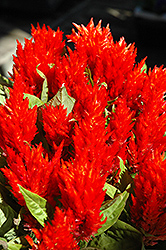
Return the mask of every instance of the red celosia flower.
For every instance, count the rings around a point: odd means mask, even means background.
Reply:
[[[51,225],[49,222],[42,230],[37,230],[35,229],[33,230],[38,240],[38,242],[36,245],[33,241],[29,236],[25,236],[31,246],[33,250],[37,250],[35,249],[42,250],[78,250],[79,248],[78,244],[77,243],[73,237],[74,223],[73,215],[71,210],[69,209],[68,208],[67,212],[63,212],[57,207],[54,215],[54,219],[51,221]]]
[[[164,95],[165,92],[164,83],[166,84],[166,71],[159,68],[160,69],[155,68],[147,77],[146,81],[144,83],[144,87],[142,92],[142,96],[143,104],[142,111],[138,117],[136,121],[136,125],[134,133],[135,133],[138,151],[139,151],[139,160],[143,159],[149,151],[157,149],[161,154],[165,148],[166,142],[166,137],[163,136],[166,130],[166,119]],[[160,88],[161,85],[161,90]]]
[[[45,106],[47,107],[43,108],[42,113],[44,129],[46,135],[45,135],[48,142],[52,147],[54,143],[58,146],[59,146],[62,141],[63,139],[64,141],[64,146],[68,146],[71,144],[72,140],[73,126],[72,116],[71,112],[67,117],[67,110],[66,108],[65,110],[63,105],[60,105],[55,107],[51,105],[47,105]]]
[[[37,116],[37,106],[32,109],[29,108],[29,103],[28,99],[23,100],[23,87],[21,83],[22,82],[16,82],[15,81],[14,88],[10,90],[10,97],[11,98],[7,99],[5,106],[1,105],[0,108],[0,146],[3,150],[5,154],[6,152],[6,147],[14,148],[12,149],[17,152],[18,152],[22,151],[25,144],[31,144],[31,142],[34,138],[37,132],[36,122]]]
[[[165,186],[166,180],[166,162],[161,154],[157,152],[150,152],[148,156],[144,161],[141,166],[141,170],[134,180],[135,186],[134,193],[135,191],[135,196],[132,196],[133,205],[131,207],[131,216],[132,220],[136,225],[138,229],[143,229],[144,233],[144,242],[148,245],[152,245],[156,244],[158,240],[166,240],[166,226],[165,228],[166,220],[166,215],[165,211],[166,205],[166,184]]]
[[[32,25],[32,40],[25,39],[25,43],[23,48],[20,42],[18,42],[17,47],[16,56],[14,56],[14,63],[12,79],[15,82],[18,78],[20,76],[24,85],[24,92],[30,93],[40,97],[41,92],[43,83],[43,79],[37,72],[36,67],[46,76],[48,82],[49,90],[48,92],[50,99],[54,94],[49,91],[52,89],[52,84],[54,84],[54,67],[56,63],[60,58],[64,50],[65,43],[62,40],[62,33],[58,28],[56,32],[49,27],[46,29],[45,24],[41,29],[39,25],[36,30]]]
[[[134,112],[130,110],[126,103],[126,99],[122,98],[118,98],[118,99],[115,103],[115,110],[113,110],[110,114],[109,118],[110,118],[109,124],[110,128],[110,131],[112,131],[111,136],[107,142],[113,146],[114,146],[114,143],[118,143],[119,147],[118,157],[119,155],[125,162],[126,153],[126,149],[127,141],[131,135],[131,131],[134,125],[134,123],[132,120],[132,119],[134,116]]]
[[[63,83],[67,89],[67,93],[71,96],[77,100],[79,99],[79,95],[80,91],[87,87],[86,86],[88,82],[88,78],[85,72],[87,65],[87,59],[86,55],[83,50],[81,53],[77,53],[77,51],[72,51],[69,47],[68,49],[68,54],[70,55],[65,54],[62,58],[56,65],[56,67],[54,67],[54,74],[53,78],[54,82],[51,89],[50,90],[51,92],[56,94],[55,89],[58,85],[60,89]]]
[[[101,226],[100,208],[105,196],[103,189],[108,173],[112,169],[111,162],[112,159],[108,153],[108,147],[106,143],[109,136],[107,129],[105,129],[106,118],[104,118],[105,98],[105,86],[99,89],[96,84],[93,88],[91,85],[91,92],[89,92],[89,102],[84,103],[85,107],[83,119],[78,122],[78,125],[75,125],[75,134],[73,138],[75,151],[75,158],[69,162],[63,162],[62,167],[59,172],[59,186],[61,193],[61,201],[65,209],[69,207],[72,209],[76,222],[75,236],[79,239],[86,239],[88,240],[91,235],[94,235]]]
[[[6,150],[8,155],[7,159],[8,167],[2,168],[1,170],[4,174],[8,180],[13,192],[14,196],[18,199],[18,203],[21,205],[25,205],[24,199],[19,189],[18,184],[27,189],[35,193],[48,200],[51,204],[55,205],[53,199],[57,195],[59,195],[59,191],[56,176],[57,169],[59,168],[61,152],[62,148],[60,147],[55,154],[51,161],[49,161],[47,153],[44,158],[44,150],[41,142],[37,148],[33,147],[32,146],[32,150],[29,145],[25,145],[22,152],[18,153],[20,154],[15,153],[13,149],[8,147]]]
[[[102,222],[101,223],[100,208],[102,203],[104,199],[105,193],[103,189],[106,179],[106,175],[101,176],[101,166],[97,165],[93,159],[89,160],[88,153],[85,149],[82,153],[82,158],[80,155],[80,160],[75,161],[71,162],[66,162],[62,164],[62,168],[59,172],[59,186],[61,193],[61,201],[65,209],[72,209],[76,222],[76,227],[74,233],[78,240],[85,239],[89,240],[91,235],[94,235],[101,226]]]
[[[142,87],[142,82],[144,75],[141,71],[144,61],[137,67],[134,68],[136,53],[136,49],[134,48],[134,44],[128,46],[122,37],[119,42],[114,43],[108,24],[106,28],[101,28],[101,20],[95,28],[92,18],[90,22],[86,27],[82,25],[78,25],[74,24],[78,31],[77,34],[73,28],[72,34],[67,36],[70,41],[74,42],[75,47],[77,52],[81,54],[83,50],[87,57],[87,65],[91,72],[92,78],[95,83],[100,84],[103,82],[107,83],[109,93],[111,100],[114,99],[125,92],[125,94],[129,94],[128,98],[132,98],[131,97],[133,93],[133,98],[138,98],[140,91]],[[132,89],[130,94],[127,92]]]
[[[88,66],[92,72],[92,76],[93,75],[93,71],[96,66],[96,61],[97,59],[106,48],[110,47],[113,42],[112,34],[110,32],[109,26],[108,24],[106,28],[101,28],[101,20],[95,28],[93,21],[93,20],[92,18],[87,26],[74,24],[78,31],[78,33],[77,34],[73,28],[72,30],[72,34],[67,36],[70,42],[74,42],[75,48],[80,54],[83,50],[86,55],[87,55],[88,59]]]

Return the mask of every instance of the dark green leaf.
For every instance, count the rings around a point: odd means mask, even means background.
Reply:
[[[14,224],[13,223],[14,218],[17,216],[16,212],[7,204],[3,201],[2,197],[0,197],[0,236],[4,236],[5,234],[6,233],[13,228]]]
[[[64,108],[67,108],[67,115],[71,112],[73,108],[75,103],[75,99],[68,95],[67,91],[65,87],[66,86],[62,86],[57,93],[48,103],[52,104],[54,106],[59,106],[60,104],[64,105]]]
[[[110,229],[100,235],[96,237],[91,241],[89,242],[88,247],[94,247],[98,248],[102,250],[143,250],[144,248],[142,237],[141,233],[136,229],[130,225],[126,223],[119,220],[110,228]]]
[[[24,93],[24,99],[27,98],[28,98],[29,102],[29,108],[33,108],[36,104],[38,108],[39,107],[43,105],[44,103],[37,97],[33,95],[26,93]]]
[[[102,221],[106,218],[107,218],[106,222],[103,225],[98,231],[97,235],[101,234],[113,225],[118,219],[124,208],[126,204],[126,202],[129,196],[129,194],[128,190],[126,190],[124,192],[120,194],[115,198],[114,199],[109,201],[101,207],[102,212],[100,213],[103,214]],[[126,188],[128,189],[130,187]]]
[[[19,185],[20,191],[22,194],[25,200],[27,206],[32,215],[33,215],[42,226],[44,226],[44,223],[48,216],[47,217],[46,207],[47,203],[46,199],[45,199],[34,193],[26,189]]]

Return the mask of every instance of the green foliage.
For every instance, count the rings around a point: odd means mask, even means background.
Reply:
[[[49,103],[53,105],[54,106],[59,106],[60,104],[64,105],[65,110],[67,107],[67,115],[71,112],[73,108],[75,103],[75,99],[72,97],[68,95],[67,91],[65,86],[62,86],[57,93],[48,103],[49,105]]]
[[[19,185],[20,191],[22,194],[25,200],[27,206],[32,215],[33,215],[42,226],[44,226],[44,223],[48,216],[47,217],[46,207],[47,203],[46,199],[45,199],[34,193],[26,189]]]
[[[128,188],[131,186],[128,186],[126,190],[123,193],[119,194],[112,200],[107,201],[101,208],[102,212],[100,213],[103,214],[102,221],[105,220],[106,217],[107,219],[106,221],[98,231],[99,232],[95,235],[99,235],[101,234],[111,227],[117,221],[123,210],[126,204],[127,198],[128,200],[129,195]],[[111,195],[112,197],[112,194]]]
[[[120,220],[117,220],[117,221],[110,229],[98,236],[94,238],[87,244],[83,242],[81,244],[82,249],[90,250],[94,249],[105,250],[143,250],[145,249],[142,240],[142,236],[140,232],[130,225]]]
[[[142,68],[142,73],[144,70],[144,73],[147,73],[147,64],[145,62]]]
[[[38,65],[36,68],[37,72],[40,76],[40,77],[44,79],[43,84],[41,96],[41,100],[43,103],[47,103],[48,101],[48,86],[47,79],[43,72],[42,72],[38,69]]]
[[[33,108],[36,104],[37,106],[38,107],[39,107],[45,104],[43,103],[45,102],[43,102],[37,97],[33,95],[26,93],[24,93],[24,99],[27,98],[28,98],[29,102],[29,108]]]
[[[106,190],[106,194],[111,198],[113,199],[115,196],[115,194],[119,192],[119,191],[115,186],[111,185],[106,182],[104,186],[104,190]]]
[[[12,88],[13,86],[13,82],[9,80],[9,79],[5,77],[0,74],[0,83],[3,87],[4,86]]]
[[[6,233],[13,228],[14,224],[13,222],[14,218],[18,215],[17,214],[2,198],[0,198],[0,236],[3,237],[5,233]]]

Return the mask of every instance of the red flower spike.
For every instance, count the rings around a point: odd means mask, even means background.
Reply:
[[[133,204],[131,207],[131,213],[132,221],[136,224],[137,228],[141,228],[145,231],[144,241],[146,245],[152,245],[157,244],[157,240],[166,240],[166,227],[165,229],[166,217],[165,211],[166,203],[166,185],[165,187],[166,179],[166,174],[165,170],[166,166],[166,162],[159,152],[156,152],[150,155],[149,153],[148,157],[144,161],[141,166],[141,170],[134,180],[135,186],[135,196],[132,196]]]
[[[93,70],[95,66],[97,58],[98,58],[105,48],[110,47],[113,42],[112,34],[110,32],[109,26],[108,24],[106,28],[101,28],[101,20],[95,28],[93,20],[92,18],[87,26],[74,24],[78,31],[78,33],[77,34],[73,28],[72,30],[72,34],[70,35],[66,35],[69,40],[69,42],[74,42],[75,47],[78,52],[84,51],[88,58],[88,65],[93,75]]]
[[[47,105],[45,106],[47,107],[43,108],[42,113],[44,129],[46,135],[45,135],[48,142],[52,147],[54,142],[58,147],[63,140],[64,140],[64,146],[69,146],[72,142],[72,135],[73,121],[71,121],[72,117],[72,113],[70,113],[67,117],[67,110],[66,108],[65,110],[63,105],[60,105],[55,107],[51,105]]]
[[[146,79],[142,93],[142,98],[143,102],[142,111],[138,117],[136,121],[135,133],[139,154],[140,161],[142,161],[150,151],[154,151],[156,149],[161,153],[164,151],[166,143],[166,137],[163,136],[166,130],[166,114],[165,110],[166,108],[165,104],[164,97],[165,90],[164,83],[166,84],[166,71],[161,68],[156,68],[151,72],[150,72]],[[160,88],[161,85],[161,90]]]
[[[17,47],[16,55],[13,60],[14,61],[13,74],[11,76],[13,81],[16,81],[18,79],[18,75],[20,75],[25,86],[26,92],[33,94],[40,97],[43,83],[43,78],[41,78],[37,72],[36,67],[46,76],[48,83],[49,90],[48,95],[49,93],[49,98],[53,97],[53,93],[50,93],[50,88],[52,88],[53,81],[54,77],[54,72],[53,67],[60,58],[64,51],[65,41],[62,42],[62,33],[58,28],[56,32],[49,27],[46,29],[45,24],[41,29],[38,23],[37,30],[32,25],[32,40],[25,39],[25,43],[23,48],[20,42],[18,42]]]
[[[48,155],[43,156],[44,149],[42,148],[42,144],[41,142],[37,148],[33,147],[31,150],[28,144],[23,148],[23,152],[16,154],[11,148],[7,148],[7,152],[8,156],[7,158],[8,168],[3,168],[1,169],[4,174],[8,180],[10,185],[11,185],[13,194],[17,198],[20,205],[24,206],[25,204],[24,198],[20,192],[18,184],[27,189],[35,193],[48,200],[52,205],[53,197],[59,195],[59,191],[58,187],[55,173],[59,167],[58,161],[60,161],[60,153],[58,150],[51,162],[48,159]],[[57,165],[55,166],[55,162]]]
[[[23,87],[21,83],[20,82],[15,82],[14,87],[14,88],[10,90],[10,98],[6,100],[6,104],[0,106],[0,146],[3,150],[5,154],[6,152],[6,147],[14,148],[12,149],[16,152],[20,152],[24,150],[23,149],[26,143],[31,145],[31,142],[34,138],[37,132],[36,122],[37,116],[37,106],[31,109],[29,109],[29,103],[28,99],[23,100]]]
[[[105,192],[103,190],[107,175],[112,167],[112,159],[109,154],[106,142],[109,136],[108,130],[105,128],[106,118],[104,118],[104,112],[106,100],[105,96],[106,90],[104,86],[99,89],[97,85],[92,86],[88,84],[88,88],[84,91],[91,90],[88,94],[88,101],[84,102],[85,108],[83,118],[79,120],[78,125],[75,123],[75,135],[73,136],[75,152],[75,158],[70,162],[62,162],[62,168],[59,172],[59,186],[61,194],[61,201],[65,209],[69,207],[72,209],[76,222],[75,236],[80,240],[82,239],[89,240],[91,235],[94,235],[104,222],[101,223],[100,208],[105,196]]]
[[[54,216],[54,218],[51,222],[51,224],[49,223],[41,230],[33,230],[38,240],[37,244],[34,243],[31,238],[26,236],[27,241],[28,241],[32,248],[34,250],[38,249],[39,250],[78,250],[79,248],[78,244],[77,243],[73,237],[74,223],[73,215],[70,209],[65,213],[66,212],[62,212],[57,206]]]
[[[68,36],[70,42],[74,42],[76,50],[80,55],[83,50],[87,57],[87,65],[91,72],[94,83],[101,84],[102,82],[106,82],[110,96],[111,100],[115,98],[125,92],[126,86],[126,81],[129,73],[130,75],[130,84],[132,71],[134,67],[136,54],[136,49],[134,48],[134,44],[127,45],[123,37],[119,42],[113,43],[112,35],[108,26],[105,28],[101,28],[101,20],[95,28],[92,18],[90,22],[86,27],[82,25],[81,26],[74,24],[78,31],[78,33],[75,32],[73,28],[72,34]],[[140,84],[142,79],[141,76],[139,80],[134,79],[133,79],[132,83],[133,87],[133,91],[137,98],[140,93],[135,90],[140,89]],[[139,74],[145,75],[142,73],[139,66]],[[136,80],[136,87],[135,84],[135,80]],[[131,88],[131,86],[128,87]]]
[[[101,226],[102,222],[101,223],[100,208],[102,203],[104,199],[105,193],[103,189],[106,179],[106,175],[101,177],[101,167],[96,164],[94,160],[89,161],[88,153],[85,149],[80,160],[74,161],[72,163],[68,162],[63,163],[62,168],[59,172],[59,186],[61,193],[61,201],[65,209],[68,209],[68,207],[72,210],[75,218],[76,224],[76,228],[74,234],[78,240],[84,239],[85,240],[89,240],[91,235],[94,235]]]
[[[126,99],[122,98],[118,98],[118,99],[115,103],[116,106],[115,111],[110,114],[110,119],[109,123],[110,131],[112,131],[110,138],[108,140],[109,145],[112,147],[118,147],[118,152],[117,150],[116,156],[118,156],[122,158],[124,163],[127,157],[127,147],[128,139],[129,139],[131,135],[131,131],[134,125],[134,123],[132,120],[132,119],[134,116],[134,111],[131,111],[129,107],[127,107]],[[116,157],[115,160],[117,160]]]

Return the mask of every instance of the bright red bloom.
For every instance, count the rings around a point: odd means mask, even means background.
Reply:
[[[37,148],[33,147],[32,146],[32,150],[29,145],[25,145],[22,152],[18,154],[14,152],[13,148],[6,148],[8,156],[7,158],[8,168],[1,168],[1,170],[4,174],[8,180],[13,192],[14,196],[18,199],[18,203],[23,206],[25,205],[24,199],[19,189],[18,184],[27,189],[41,196],[42,197],[47,199],[50,203],[54,205],[53,198],[57,195],[59,195],[59,191],[55,173],[56,173],[58,168],[59,168],[61,152],[62,148],[60,147],[55,154],[51,161],[49,161],[47,153],[44,157],[44,150],[41,142]]]
[[[79,95],[81,91],[85,88],[86,88],[88,82],[88,78],[85,72],[87,65],[87,58],[84,52],[85,51],[83,51],[79,53],[76,51],[72,51],[69,47],[68,50],[68,54],[70,55],[65,54],[59,62],[54,69],[54,84],[52,87],[52,93],[56,87],[57,86],[59,86],[59,88],[64,84],[67,90],[67,93],[75,99],[76,101],[79,100]]]
[[[35,106],[34,108],[30,109],[29,107],[29,103],[28,99],[23,99],[23,87],[20,82],[15,82],[14,87],[14,88],[10,90],[10,98],[6,100],[6,104],[0,106],[0,146],[6,155],[6,148],[8,147],[12,148],[15,152],[19,152],[23,150],[25,144],[31,144],[31,142],[34,138],[37,132],[36,122],[37,116],[37,107]]]
[[[25,39],[25,43],[23,48],[20,42],[18,42],[17,47],[16,55],[13,60],[14,62],[12,81],[16,81],[20,76],[24,85],[24,92],[30,93],[40,97],[43,83],[43,79],[38,73],[36,67],[46,76],[48,83],[49,89],[48,93],[50,98],[56,93],[50,93],[50,89],[52,89],[52,84],[54,84],[54,67],[56,63],[60,59],[62,54],[64,51],[65,41],[62,42],[62,33],[58,28],[56,32],[49,27],[46,29],[45,24],[41,29],[38,23],[37,30],[32,25],[32,40]]]
[[[66,108],[65,110],[63,105],[60,105],[55,107],[51,105],[47,105],[45,106],[47,107],[43,108],[42,113],[44,129],[46,135],[45,135],[48,142],[52,147],[54,142],[57,146],[64,140],[64,146],[69,146],[72,141],[73,125],[72,116],[71,112],[67,117],[67,110]]]
[[[144,240],[145,244],[150,245],[158,244],[157,243],[158,240],[166,240],[166,226],[165,228],[166,220],[166,215],[165,211],[166,205],[166,170],[165,172],[166,166],[166,162],[161,154],[157,152],[149,154],[142,164],[141,170],[134,180],[135,188],[134,190],[135,194],[132,198],[133,204],[131,207],[131,216],[132,220],[136,225],[138,229],[143,229],[145,233]]]
[[[101,20],[95,28],[93,20],[92,18],[87,26],[74,24],[78,31],[78,33],[77,34],[73,28],[72,30],[72,34],[70,35],[66,35],[69,40],[69,42],[74,42],[75,47],[78,52],[81,53],[81,51],[84,51],[88,58],[88,62],[87,63],[93,75],[93,71],[96,66],[96,63],[97,59],[106,48],[110,47],[113,42],[112,34],[110,32],[109,26],[108,24],[106,28],[101,28]]]
[[[62,168],[59,172],[59,186],[61,193],[61,201],[65,209],[72,209],[75,218],[76,224],[76,228],[74,234],[78,240],[84,239],[89,240],[91,235],[94,235],[101,226],[102,222],[101,223],[100,208],[102,203],[104,199],[105,193],[103,189],[106,179],[106,175],[101,176],[101,166],[95,164],[95,160],[91,159],[91,162],[89,159],[87,150],[84,150],[81,157],[80,155],[80,161],[66,162],[62,164]]]
[[[142,111],[138,117],[136,121],[136,125],[134,133],[135,133],[136,139],[139,155],[139,160],[143,159],[149,151],[157,149],[161,154],[165,149],[166,141],[166,137],[163,136],[166,130],[166,111],[165,113],[166,108],[164,99],[164,95],[165,89],[163,85],[166,84],[166,71],[159,68],[160,69],[155,68],[147,77],[146,81],[144,82],[144,86],[142,96],[143,104]]]
[[[116,157],[117,156],[118,156],[122,158],[124,162],[125,162],[127,155],[127,147],[128,139],[129,139],[131,135],[131,131],[134,125],[134,123],[132,120],[134,116],[134,111],[131,111],[129,107],[127,106],[126,99],[122,98],[118,98],[118,100],[114,103],[115,105],[115,110],[112,111],[109,116],[109,123],[110,131],[112,131],[111,135],[108,141],[109,145],[112,147],[118,148],[117,149]]]
[[[99,89],[96,84],[93,88],[91,85],[91,91],[88,98],[92,100],[88,102],[87,101],[84,112],[84,118],[78,122],[78,125],[75,125],[75,134],[73,138],[75,151],[75,158],[69,162],[63,162],[62,168],[59,172],[59,186],[61,193],[61,201],[65,209],[69,207],[72,209],[76,223],[76,228],[74,233],[78,240],[83,239],[88,240],[91,235],[94,235],[101,226],[102,222],[101,221],[100,208],[105,196],[103,189],[109,171],[112,170],[111,161],[112,159],[108,153],[108,147],[106,143],[109,136],[107,129],[105,129],[106,118],[104,118],[105,86]]]
[[[33,250],[37,250],[35,249],[42,250],[78,250],[79,248],[78,244],[77,243],[73,237],[74,223],[73,215],[70,209],[65,213],[66,212],[62,212],[57,206],[54,216],[54,218],[51,222],[51,224],[49,223],[41,230],[34,230],[34,232],[38,240],[38,244],[35,244],[29,236],[26,236],[26,238],[32,247]]]
[[[78,31],[77,34],[73,28],[72,34],[67,36],[70,42],[72,41],[74,43],[77,53],[81,54],[83,50],[87,57],[87,65],[90,70],[92,79],[93,79],[94,83],[100,84],[104,82],[107,84],[110,97],[111,101],[125,92],[125,95],[132,87],[132,90],[128,97],[132,95],[138,97],[142,86],[143,73],[141,71],[144,62],[139,66],[134,68],[136,54],[136,50],[134,47],[134,43],[128,46],[122,37],[119,42],[113,42],[112,35],[109,28],[108,24],[106,28],[101,28],[101,20],[95,28],[92,18],[90,22],[86,27],[83,25],[78,25],[74,24]]]

